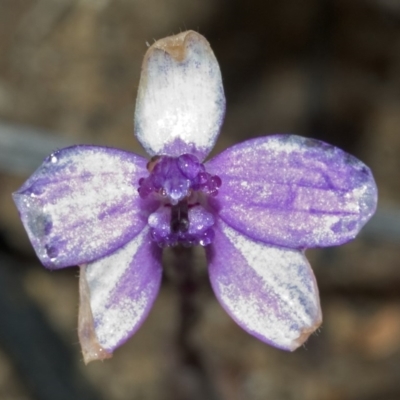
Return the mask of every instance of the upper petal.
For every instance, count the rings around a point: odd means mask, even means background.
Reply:
[[[252,240],[236,231],[220,221],[212,244],[206,248],[209,265],[210,280],[215,293],[221,304],[236,322],[244,329],[259,339],[272,345],[287,350],[294,350],[305,342],[308,336],[318,328],[322,319],[317,285],[311,268],[302,251],[266,245]]]
[[[371,171],[361,161],[335,147],[319,141],[292,135],[275,135],[250,140],[229,148],[206,164],[208,171],[219,175],[222,181],[216,201],[220,216],[232,227],[253,238],[267,243],[296,248],[337,245],[352,239],[375,212],[377,201],[377,189]]]
[[[110,255],[81,268],[80,301],[79,334],[85,361],[104,358],[104,353],[108,355],[137,331],[147,316],[158,293],[162,277],[161,260],[161,249],[151,240],[147,226],[137,237],[122,248]]]
[[[25,228],[39,258],[44,265],[50,268],[56,268],[86,263],[103,256],[124,245],[141,231],[146,223],[148,213],[139,197],[137,190],[139,178],[145,173],[146,160],[134,154],[115,149],[90,146],[75,146],[58,151],[47,158],[38,169],[13,196]]]
[[[138,139],[149,154],[154,155],[166,154],[172,156],[178,156],[185,153],[195,154],[200,160],[205,158],[214,145],[216,140],[223,120],[225,109],[225,99],[219,66],[209,44],[203,36],[193,31],[187,31],[174,36],[167,37],[156,42],[149,48],[144,58],[136,105],[135,118],[135,133]]]

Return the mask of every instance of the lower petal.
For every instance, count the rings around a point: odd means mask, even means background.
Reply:
[[[259,339],[278,348],[293,351],[305,342],[311,333],[315,331],[321,323],[322,317],[320,308],[318,290],[313,272],[302,251],[267,245],[252,240],[220,221],[219,225],[215,230],[215,237],[212,245],[208,247],[207,253],[211,283],[218,300],[232,318],[245,330]]]
[[[147,227],[137,237],[122,248],[109,256],[81,267],[79,335],[85,362],[109,357],[115,349],[131,337],[139,328],[147,316],[159,291],[162,273],[161,264],[161,250],[151,240]]]

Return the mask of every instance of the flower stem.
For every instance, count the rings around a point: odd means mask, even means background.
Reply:
[[[217,400],[218,398],[214,385],[210,378],[199,350],[193,342],[192,333],[200,317],[200,311],[197,299],[199,291],[199,277],[194,256],[194,252],[192,247],[186,247],[178,246],[173,248],[174,258],[174,282],[177,288],[179,299],[180,315],[180,319],[177,332],[176,344],[179,366],[177,374],[180,381],[179,385],[180,399],[196,400],[198,399]]]

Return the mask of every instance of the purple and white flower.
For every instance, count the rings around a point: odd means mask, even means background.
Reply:
[[[209,161],[204,160],[215,144],[225,114],[225,100],[219,66],[207,41],[197,33],[191,31],[157,41],[149,48],[144,60],[135,113],[135,135],[152,158],[149,162],[141,156],[117,149],[84,145],[71,147],[54,152],[13,196],[23,223],[39,259],[49,270],[81,265],[79,333],[85,361],[107,357],[138,329],[148,314],[159,290],[162,275],[161,256],[163,246],[205,246],[212,286],[221,305],[241,327],[262,341],[286,350],[295,350],[322,322],[316,281],[304,253],[305,248],[338,245],[354,238],[376,209],[377,189],[370,170],[359,160],[337,148],[319,141],[292,135],[273,135],[249,140],[228,149]]]

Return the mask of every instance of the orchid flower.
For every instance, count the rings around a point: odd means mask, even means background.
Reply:
[[[79,336],[86,362],[111,356],[112,352],[138,330],[148,314],[158,293],[162,275],[161,257],[163,247],[204,245],[213,290],[221,305],[239,326],[262,341],[285,350],[295,350],[318,328],[322,320],[317,285],[311,268],[304,254],[306,248],[340,245],[354,238],[376,209],[377,191],[371,171],[359,160],[339,149],[323,142],[293,135],[273,135],[249,140],[231,147],[209,161],[204,160],[215,144],[225,114],[225,99],[219,65],[207,41],[198,33],[189,31],[154,42],[144,57],[135,113],[135,135],[151,157],[150,161],[138,155],[117,149],[85,145],[66,148],[52,153],[13,196],[25,228],[40,261],[49,269],[80,265],[80,283]]]

